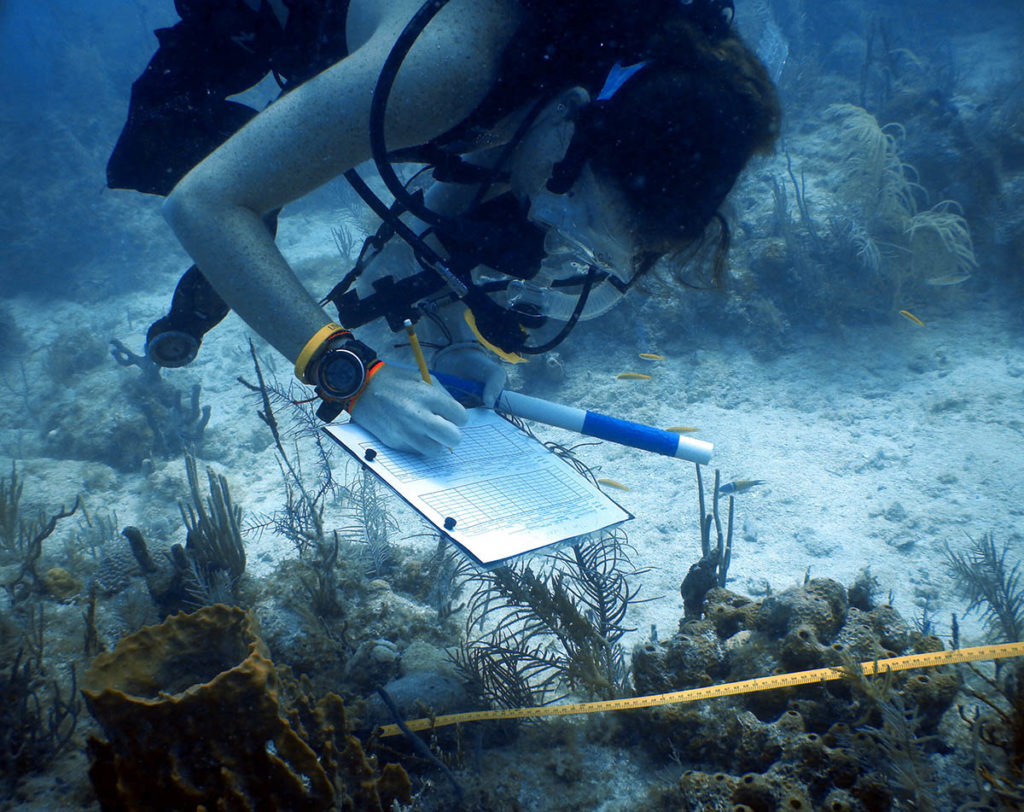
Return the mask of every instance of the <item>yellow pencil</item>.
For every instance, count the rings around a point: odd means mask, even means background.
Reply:
[[[431,379],[427,364],[418,338],[414,330],[411,320],[405,319],[404,326],[412,349],[423,381],[432,386]]]
[[[422,378],[428,385],[432,385],[432,381],[423,351],[418,338],[414,330],[411,320],[405,318],[404,326]],[[449,452],[453,454],[453,447],[448,447]]]

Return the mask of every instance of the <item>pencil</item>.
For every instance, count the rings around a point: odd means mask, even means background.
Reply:
[[[432,386],[431,379],[427,364],[418,338],[414,330],[411,320],[407,319],[403,323],[423,381]]]

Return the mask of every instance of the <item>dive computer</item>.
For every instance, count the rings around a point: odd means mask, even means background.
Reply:
[[[338,401],[349,401],[360,393],[366,381],[368,372],[377,360],[377,355],[370,347],[353,338],[346,338],[331,345],[314,360],[310,376],[315,383],[319,394],[326,399]]]

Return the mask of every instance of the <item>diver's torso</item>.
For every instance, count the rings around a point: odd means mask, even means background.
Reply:
[[[433,142],[458,154],[488,143],[492,152],[499,152],[508,134],[507,122],[516,120],[523,110],[572,86],[584,87],[593,98],[598,94],[613,64],[634,54],[637,42],[647,37],[664,2],[657,0],[642,5],[610,0],[546,0],[518,0],[521,23],[506,48],[500,71],[492,91],[468,118]],[[620,300],[629,282],[628,274],[616,279],[607,274],[598,274],[596,283],[585,282],[591,267],[564,244],[552,246],[542,230],[527,221],[528,202],[521,197],[500,209],[492,202],[444,212],[448,217],[505,219],[506,229],[463,232],[477,254],[490,252],[495,261],[482,260],[471,266],[471,281],[492,291],[487,295],[503,308],[526,308],[559,323],[600,315]],[[421,270],[408,248],[394,239],[359,278],[357,289],[367,293],[381,277],[404,278]],[[357,47],[362,32],[379,23],[383,4],[366,0],[353,0],[349,19],[351,44]],[[459,233],[434,233],[434,244],[459,265]],[[438,183],[427,191],[428,200],[465,200],[466,189],[445,189],[453,184]],[[413,15],[421,7],[419,0],[400,4],[402,15]],[[480,252],[480,243],[491,233],[497,234],[487,252]],[[575,312],[583,288],[589,298],[584,307]],[[494,165],[500,175],[508,166]]]

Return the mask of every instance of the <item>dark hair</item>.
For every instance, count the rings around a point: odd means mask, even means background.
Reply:
[[[592,104],[582,112],[577,126],[587,143],[588,160],[596,173],[614,179],[642,222],[641,239],[654,250],[672,251],[701,238],[748,160],[755,154],[770,151],[778,134],[781,114],[775,89],[762,63],[735,34],[727,30],[724,36],[716,36],[682,15],[663,24],[651,40],[648,52],[638,55],[650,62],[629,79],[610,99]]]
[[[586,87],[596,99],[613,63],[629,66],[646,61],[608,100],[594,101],[580,111],[573,142],[548,185],[552,192],[568,191],[588,160],[597,174],[614,180],[639,218],[638,241],[648,267],[652,256],[665,253],[705,257],[709,245],[715,242],[713,280],[716,285],[729,243],[729,228],[717,211],[751,155],[770,150],[778,134],[781,114],[775,89],[764,66],[732,29],[733,0],[520,0],[525,12],[519,33],[505,50],[496,90],[475,115],[482,121],[494,121],[516,107],[554,96],[570,83]]]

